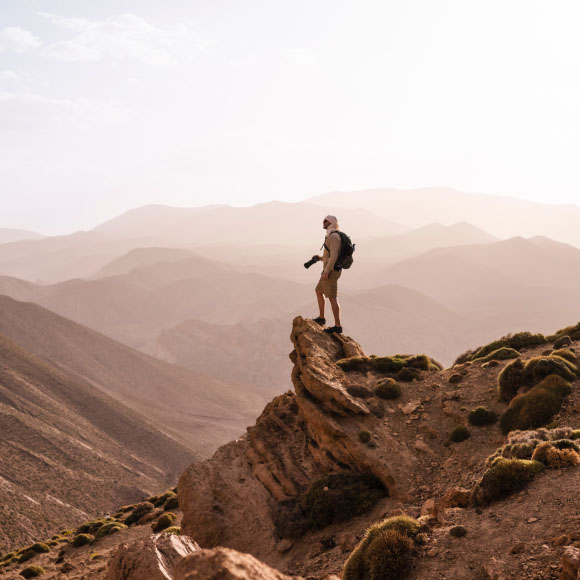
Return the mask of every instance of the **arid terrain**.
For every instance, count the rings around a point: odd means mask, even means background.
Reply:
[[[351,337],[325,335],[317,324],[298,316],[292,325],[293,390],[274,398],[244,436],[220,448],[211,459],[193,463],[181,476],[177,489],[180,531],[169,547],[163,534],[149,538],[150,528],[164,514],[169,496],[140,497],[152,507],[126,507],[107,518],[55,537],[51,551],[31,558],[45,569],[45,578],[95,579],[170,578],[250,578],[254,580],[293,577],[320,579],[335,576],[346,578],[379,578],[364,570],[371,553],[359,555],[359,572],[346,562],[370,526],[404,521],[405,531],[387,533],[382,552],[386,571],[380,578],[440,579],[575,579],[580,567],[575,559],[580,541],[578,513],[580,465],[580,393],[576,351],[580,330],[572,326],[549,337],[530,334],[514,335],[464,354],[452,368],[445,369],[424,355],[369,357]],[[97,530],[105,524],[119,528],[113,536],[108,532],[79,549],[67,543],[86,529]],[[392,544],[398,533],[405,551],[395,553],[406,562],[404,575],[398,572]],[[25,567],[13,556],[3,568],[9,579]],[[548,402],[550,412],[537,414],[543,400],[550,401],[552,384],[558,394],[556,406]]]

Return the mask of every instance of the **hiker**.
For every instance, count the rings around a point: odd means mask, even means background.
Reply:
[[[340,306],[337,297],[337,282],[341,275],[342,270],[342,266],[336,264],[341,252],[341,237],[338,233],[339,227],[338,221],[336,217],[328,214],[323,221],[323,228],[327,231],[323,246],[324,250],[323,255],[318,257],[323,262],[323,271],[315,290],[319,307],[319,316],[313,320],[323,326],[327,323],[324,316],[325,310],[325,297],[329,299],[334,317],[335,325],[324,330],[327,333],[342,333],[342,327],[340,317]]]

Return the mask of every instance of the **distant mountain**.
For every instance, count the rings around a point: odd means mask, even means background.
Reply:
[[[191,253],[187,250],[176,248],[151,247],[147,248],[136,248],[117,258],[106,265],[94,277],[105,277],[128,273],[135,268],[152,265],[161,262],[176,262],[191,257]]]
[[[2,511],[2,525],[0,529],[0,550],[37,540],[41,534],[47,536],[75,522],[79,523],[124,503],[133,503],[149,493],[172,486],[182,470],[196,456],[189,445],[165,434],[148,418],[135,412],[78,375],[56,367],[32,354],[0,333],[0,455],[0,503]],[[42,326],[28,327],[28,332],[40,335]],[[3,308],[0,318],[4,326],[6,312]],[[50,336],[38,337],[39,343]],[[39,314],[40,308],[32,307]]]
[[[580,231],[578,227],[580,220],[580,206],[545,204],[495,195],[469,194],[449,188],[432,187],[406,190],[387,188],[360,191],[327,193],[310,198],[308,202],[317,205],[325,203],[343,209],[343,214],[357,208],[363,208],[379,216],[415,228],[434,222],[448,224],[460,221],[466,221],[500,238],[509,238],[517,235],[527,237],[542,235],[558,241],[580,246]]]
[[[28,240],[39,239],[43,238],[44,236],[35,232],[31,231],[17,229],[7,228],[0,228],[0,244],[8,243],[13,242],[24,240]]]
[[[191,447],[201,456],[208,456],[219,445],[242,433],[259,411],[266,398],[258,387],[246,386],[236,383],[220,381],[196,371],[169,364],[132,349],[96,332],[34,304],[21,302],[0,295],[0,332],[51,364],[88,382],[104,393],[134,410],[154,420],[167,435],[189,441]]]
[[[322,205],[318,207],[305,203],[268,202],[247,207],[213,206],[205,208],[174,208],[162,206],[149,206],[128,212],[95,228],[94,232],[118,239],[152,236],[166,244],[193,244],[201,246],[226,245],[245,247],[255,245],[294,245],[302,243],[316,243],[321,236],[323,216],[334,211],[333,206]],[[369,231],[390,234],[401,233],[409,229],[386,218],[380,218],[365,209],[357,209],[338,216],[345,228],[359,237]]]

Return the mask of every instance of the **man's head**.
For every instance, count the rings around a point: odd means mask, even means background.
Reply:
[[[337,227],[338,227],[338,221],[336,217],[332,215],[328,215],[324,218],[323,223],[323,228],[326,229],[330,226],[333,225]]]

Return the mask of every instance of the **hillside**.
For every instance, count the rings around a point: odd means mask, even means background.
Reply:
[[[470,223],[499,238],[518,236],[530,237],[540,235],[565,243],[580,247],[580,236],[577,225],[580,215],[580,207],[576,205],[547,204],[495,195],[468,193],[444,187],[429,187],[405,190],[390,188],[345,192],[333,192],[312,197],[307,201],[315,205],[329,205],[347,213],[352,209],[363,207],[378,216],[404,224],[412,228],[420,227],[433,222],[437,222],[446,225],[460,220]]]
[[[0,502],[2,513],[2,525],[0,529],[0,550],[3,551],[94,515],[123,503],[129,503],[154,490],[172,485],[187,463],[196,457],[193,447],[181,440],[163,433],[148,417],[137,413],[75,374],[57,368],[31,354],[0,332],[0,445],[2,460],[0,464]],[[4,323],[4,311],[0,318]]]
[[[221,381],[195,371],[164,362],[132,349],[96,332],[34,304],[21,302],[0,295],[0,332],[33,353],[61,369],[87,381],[104,393],[136,411],[154,420],[166,434],[186,441],[201,456],[207,456],[219,445],[239,435],[255,417],[263,405],[265,397],[256,387],[252,391],[236,383]]]
[[[380,580],[472,579],[572,580],[578,576],[580,547],[576,507],[580,501],[580,374],[578,354],[579,324],[548,338],[522,332],[464,354],[454,368],[442,369],[425,355],[369,357],[350,336],[326,336],[314,322],[298,317],[292,327],[293,390],[273,399],[244,436],[220,448],[211,459],[193,464],[181,476],[178,486],[180,534],[174,538],[147,534],[147,526],[159,520],[166,508],[147,507],[140,521],[130,517],[137,505],[117,513],[109,525],[119,527],[118,533],[95,541],[85,548],[74,548],[66,537],[58,537],[59,555],[43,554],[34,560],[46,567],[49,579],[65,571],[73,580],[139,580],[143,577],[170,580],[214,580],[218,578],[241,580]],[[7,573],[17,575],[24,565],[10,561]],[[89,553],[101,553],[100,560],[91,560]],[[102,526],[107,520],[91,522],[90,526]]]

